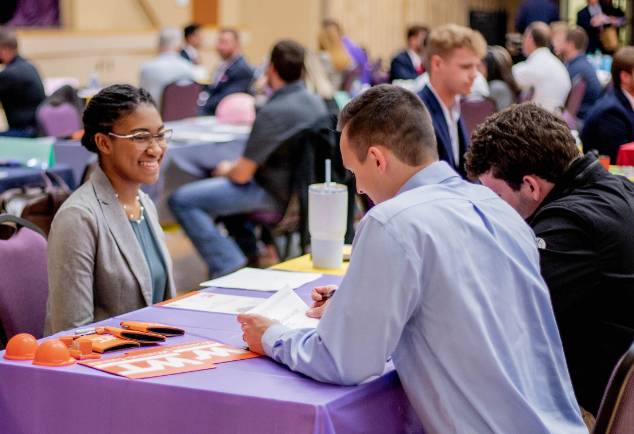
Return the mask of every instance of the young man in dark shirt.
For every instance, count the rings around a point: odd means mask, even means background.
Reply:
[[[214,225],[214,218],[240,215],[256,211],[283,211],[290,197],[290,182],[293,168],[284,145],[296,134],[315,123],[327,113],[324,102],[306,89],[301,79],[304,61],[304,48],[292,40],[281,40],[273,47],[267,73],[268,84],[273,91],[272,96],[257,114],[242,157],[234,162],[223,161],[216,166],[213,178],[190,183],[178,189],[169,199],[170,208],[208,266],[210,275],[215,277],[230,273],[247,264],[247,259],[234,240],[223,235]],[[242,236],[254,239],[253,231],[243,227]]]
[[[37,133],[36,111],[38,106],[46,97],[41,79],[35,67],[19,55],[17,39],[13,31],[5,27],[0,27],[0,62],[6,66],[0,73],[0,102],[3,107],[9,127],[8,131],[0,132],[2,136],[29,137],[35,137]]]
[[[512,107],[489,118],[472,136],[472,145],[466,156],[466,166],[469,176],[478,179],[508,202],[533,228],[540,253],[541,272],[549,288],[571,378],[579,404],[586,410],[596,415],[605,388],[613,368],[634,339],[634,317],[631,310],[634,303],[634,231],[630,228],[634,217],[634,185],[626,179],[607,172],[592,153],[581,155],[569,130],[563,120],[531,103]]]

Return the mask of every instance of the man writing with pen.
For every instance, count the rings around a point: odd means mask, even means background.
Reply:
[[[349,103],[340,115],[341,149],[344,165],[355,174],[358,190],[367,194],[376,203],[359,225],[347,274],[334,294],[332,286],[313,290],[314,308],[309,315],[322,316],[317,329],[292,330],[259,315],[238,315],[245,339],[251,350],[265,355],[319,381],[346,385],[357,384],[384,372],[386,360],[391,357],[409,399],[427,432],[486,432],[577,433],[586,432],[571,386],[547,290],[539,272],[539,258],[533,234],[518,214],[489,189],[464,181],[450,166],[438,160],[434,130],[428,113],[416,95],[395,86],[383,85],[371,88]]]

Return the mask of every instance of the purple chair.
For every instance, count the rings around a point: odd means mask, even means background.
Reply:
[[[172,121],[197,116],[198,112],[197,100],[199,95],[202,90],[202,86],[198,83],[190,81],[179,81],[170,84],[163,90],[161,113],[163,121]]]
[[[577,129],[577,115],[586,91],[587,83],[580,77],[576,77],[573,81],[571,89],[566,101],[563,117],[571,129]]]
[[[12,215],[5,214],[0,216],[0,284],[0,346],[5,346],[7,341],[15,334],[24,332],[29,333],[40,339],[43,335],[48,290],[47,269],[47,241],[41,230],[28,221]]]
[[[484,98],[480,99],[474,100],[467,99],[461,100],[461,117],[469,135],[476,129],[479,124],[485,121],[487,117],[496,112],[497,108],[495,102],[489,98]]]
[[[634,426],[634,344],[628,349],[615,368],[610,379],[603,397],[592,434],[631,434]]]
[[[76,108],[71,103],[64,103],[57,105],[45,103],[38,108],[36,117],[41,130],[44,135],[60,138],[70,137],[74,133],[82,128],[80,115]]]

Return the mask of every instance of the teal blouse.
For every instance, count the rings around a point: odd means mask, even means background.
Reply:
[[[153,291],[153,297],[152,302],[156,303],[164,301],[166,292],[167,278],[167,274],[164,262],[158,245],[150,227],[144,210],[144,218],[138,222],[130,219],[130,223],[137,239],[146,259],[150,271]]]

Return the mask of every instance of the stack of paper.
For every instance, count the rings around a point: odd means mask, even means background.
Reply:
[[[278,291],[284,289],[295,289],[319,278],[322,274],[316,273],[290,272],[286,271],[268,270],[249,268],[245,268],[228,275],[201,283],[200,286],[206,287],[210,286],[226,288],[254,290],[259,291]]]
[[[307,317],[306,312],[309,307],[292,289],[286,289],[278,292],[247,312],[250,314],[258,314],[278,321],[284,325],[292,329],[307,328],[316,328],[319,320]]]

